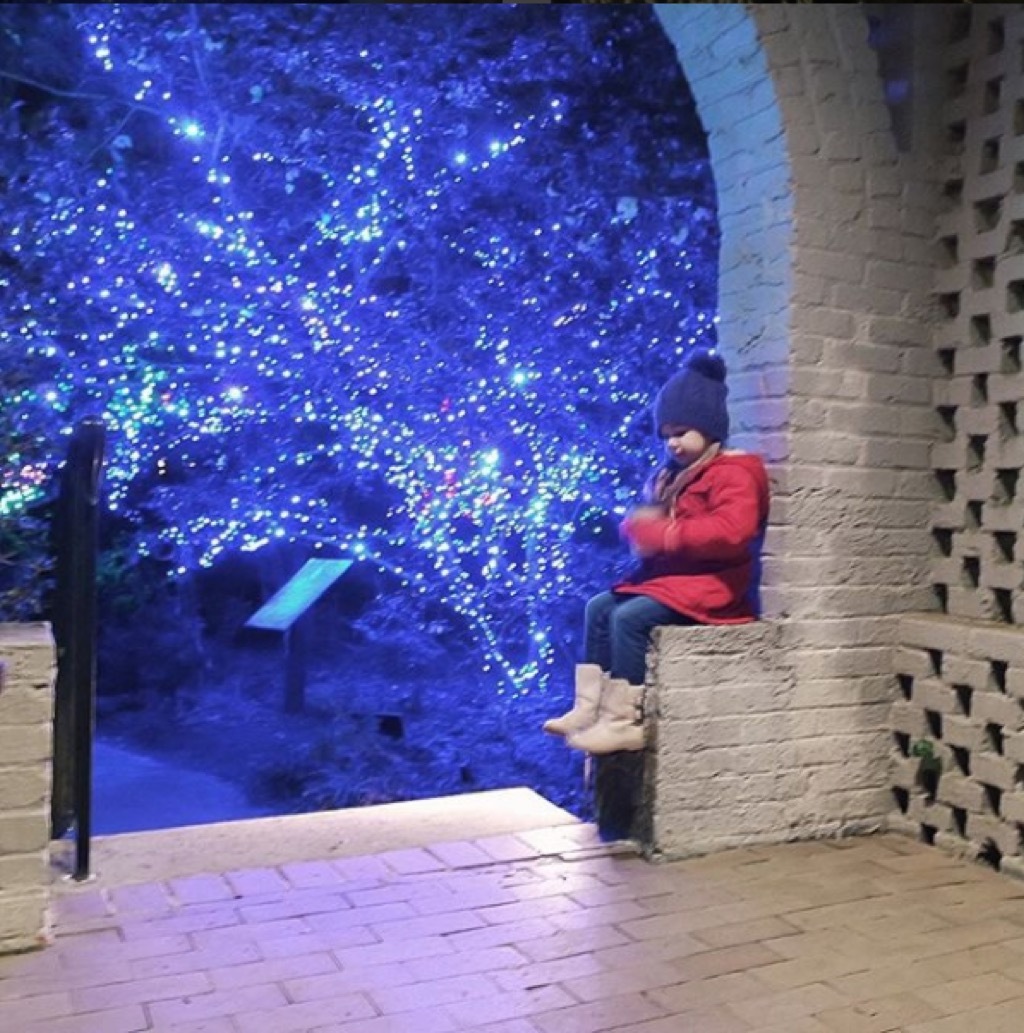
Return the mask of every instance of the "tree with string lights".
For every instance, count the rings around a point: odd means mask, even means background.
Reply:
[[[234,557],[296,542],[310,555],[346,555],[380,571],[409,626],[446,613],[475,645],[480,672],[513,697],[542,684],[572,658],[582,598],[606,584],[621,553],[614,527],[654,460],[646,404],[693,343],[713,341],[717,233],[706,153],[681,72],[652,12],[636,7],[508,5],[20,5],[0,12],[4,233],[0,264],[0,360],[23,371],[9,409],[45,459],[3,471],[0,512],[15,513],[44,491],[71,425],[84,414],[102,414],[110,432],[105,502],[136,565],[173,583]]]

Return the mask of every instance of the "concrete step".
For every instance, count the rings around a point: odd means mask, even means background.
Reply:
[[[554,847],[562,842],[562,849],[581,848],[596,842],[594,829],[527,788],[516,788],[310,814],[277,816],[160,830],[95,837],[92,846],[92,881],[108,886],[136,884],[202,874],[271,867],[302,861],[323,861],[546,830]],[[65,839],[50,845],[56,880],[63,883],[73,867],[73,842]]]

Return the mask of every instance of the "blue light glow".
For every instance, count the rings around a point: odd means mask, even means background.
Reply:
[[[430,597],[465,618],[480,644],[480,663],[513,695],[544,685],[580,619],[582,599],[607,583],[618,545],[612,521],[639,489],[655,456],[646,409],[653,391],[694,343],[713,343],[717,230],[703,142],[684,138],[694,123],[672,49],[649,10],[527,5],[292,5],[283,24],[279,5],[81,5],[69,7],[104,95],[118,98],[102,155],[36,130],[31,180],[8,205],[22,213],[7,242],[17,261],[12,290],[0,291],[0,341],[40,369],[38,386],[13,403],[27,413],[43,404],[55,439],[81,414],[102,412],[110,430],[106,486],[110,506],[132,523],[137,553],[162,558],[175,578],[280,540],[316,543],[394,573],[411,595]],[[16,511],[38,496],[53,467],[18,465],[0,484],[0,513]],[[474,52],[474,33],[493,41],[503,45]]]

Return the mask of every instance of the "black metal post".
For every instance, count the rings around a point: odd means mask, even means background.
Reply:
[[[57,564],[57,595],[54,606],[54,631],[58,652],[54,762],[53,835],[63,835],[73,817],[76,833],[76,857],[73,877],[80,882],[89,876],[91,839],[92,756],[95,721],[96,665],[96,568],[98,545],[98,499],[106,430],[100,420],[92,418],[81,421],[74,431],[61,481],[56,530]]]

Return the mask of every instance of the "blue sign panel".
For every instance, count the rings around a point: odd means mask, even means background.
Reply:
[[[246,622],[247,627],[285,632],[339,578],[343,575],[352,564],[352,560],[335,560],[311,559]]]

